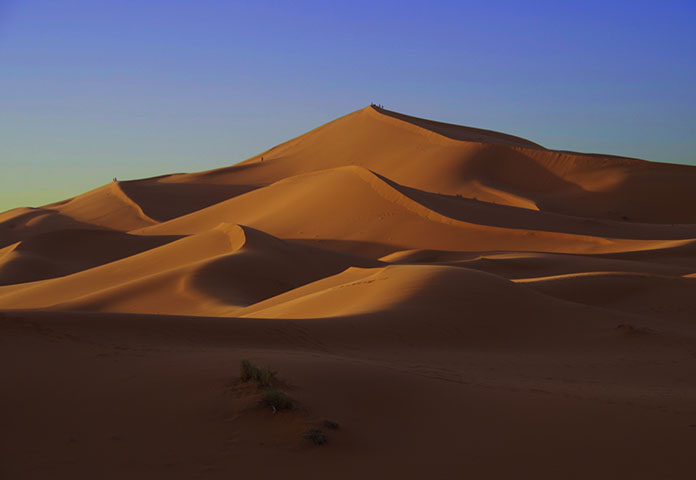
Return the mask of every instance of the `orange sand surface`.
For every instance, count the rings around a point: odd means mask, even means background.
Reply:
[[[148,478],[403,478],[694,479],[696,443],[696,167],[593,154],[549,150],[533,142],[506,134],[420,119],[370,105],[233,166],[210,171],[111,183],[67,200],[37,208],[19,208],[0,214],[0,479]],[[278,371],[272,387],[294,399],[294,409],[278,410],[259,403],[268,387],[239,379],[242,359]],[[310,428],[322,428],[328,442],[317,446],[305,436]]]

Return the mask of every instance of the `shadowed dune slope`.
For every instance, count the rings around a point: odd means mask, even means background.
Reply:
[[[157,223],[145,214],[137,203],[125,194],[119,182],[112,182],[108,184],[86,193],[65,201],[52,204],[42,207],[82,223],[122,231],[126,231]]]
[[[653,223],[696,223],[696,213],[688,207],[696,198],[692,185],[696,179],[695,169],[685,166],[654,163],[633,159],[545,150],[528,141],[493,132],[471,137],[477,141],[459,140],[442,135],[443,130],[423,120],[420,124],[398,114],[366,107],[273,148],[238,165],[193,175],[189,181],[246,185],[267,185],[283,178],[313,171],[358,164],[403,185],[431,192],[462,196],[502,204],[580,216]],[[467,127],[448,126],[450,130],[470,131]],[[657,207],[655,198],[662,199]]]
[[[588,255],[529,252],[452,252],[428,250],[408,250],[394,253],[381,258],[384,262],[396,264],[424,264],[457,266],[484,271],[510,279],[519,279],[586,272],[620,272],[647,273],[670,276],[681,276],[691,272],[693,267],[671,263],[664,263],[635,260],[616,259],[603,255]]]
[[[88,224],[82,223],[71,218],[60,214],[52,210],[44,208],[19,208],[0,214],[0,248],[9,246],[33,236],[54,231],[66,230],[91,229],[107,230],[107,229]]]
[[[110,230],[83,230],[63,229],[32,236],[27,239],[0,250],[0,285],[28,282],[66,275],[134,255],[143,251],[160,246],[176,239],[176,237],[137,236]]]
[[[663,239],[696,238],[696,224],[672,225],[628,222],[604,219],[579,217],[479,201],[459,196],[437,194],[400,185],[386,178],[379,176],[383,181],[406,196],[428,208],[448,217],[475,224],[532,230],[549,231],[617,238],[646,239]]]
[[[557,300],[484,272],[447,266],[421,266],[406,265],[367,269],[354,268],[333,277],[327,278],[274,297],[237,312],[238,316],[259,318],[314,319],[328,331],[335,329],[337,339],[344,337],[347,330],[358,329],[369,337],[361,341],[368,343],[378,338],[408,338],[421,345],[458,346],[471,346],[565,342],[583,342],[594,332],[612,328],[624,318],[620,315],[607,312],[598,316],[586,307]],[[353,338],[352,343],[359,344],[359,340]]]
[[[655,317],[669,321],[686,320],[691,324],[696,315],[696,278],[668,276],[642,273],[604,272],[588,272],[582,273],[516,280],[519,283],[551,296],[579,303],[605,307],[647,317]]]
[[[20,290],[11,289],[4,293],[0,287],[0,306],[14,308],[47,307],[68,310],[81,310],[198,315],[226,315],[240,307],[245,306],[324,277],[332,275],[352,266],[376,266],[378,262],[347,254],[325,250],[281,240],[248,227],[222,224],[213,230],[183,239],[123,260],[58,279],[30,284]]]
[[[156,223],[153,219],[144,214],[140,206],[127,196],[121,188],[118,182],[111,183],[70,199],[37,208],[19,208],[0,214],[0,248],[31,237],[38,234],[69,229],[104,229],[124,232]]]
[[[249,185],[203,183],[191,181],[191,175],[183,175],[179,174],[134,181],[120,182],[119,186],[142,210],[148,217],[160,221],[169,220],[201,209],[255,189],[257,186]]]
[[[434,247],[441,249],[476,250],[489,249],[519,249],[566,252],[608,252],[645,249],[680,244],[685,241],[646,241],[613,239],[539,231],[499,228],[472,224],[442,215],[411,199],[371,172],[361,167],[350,166],[296,176],[171,221],[134,231],[139,234],[174,235],[188,235],[207,230],[221,221],[249,225],[282,238],[294,238],[315,241],[319,239],[344,241],[350,250],[365,256],[380,256],[401,249]]]
[[[121,284],[131,282],[137,279],[161,273],[185,265],[237,250],[244,244],[245,238],[240,228],[214,228],[199,235],[184,238],[156,248],[111,263],[79,272],[63,277],[13,286],[0,287],[0,304],[5,308],[18,308],[47,307],[66,300],[79,297]]]
[[[415,117],[392,111],[378,107],[371,107],[376,111],[382,114],[413,124],[441,135],[455,140],[482,143],[521,147],[545,150],[542,146],[528,140],[510,135],[493,131],[451,124]]]
[[[442,347],[434,348],[424,319],[425,335],[400,336],[387,330],[343,329],[340,336],[326,327],[337,319],[296,320],[249,318],[240,319],[73,312],[0,312],[0,377],[5,387],[0,403],[6,441],[3,468],[10,478],[197,478],[224,479],[232,477],[305,479],[309,475],[341,479],[370,478],[449,478],[465,472],[476,478],[514,478],[522,469],[533,469],[535,478],[552,479],[571,469],[581,478],[654,478],[689,479],[694,442],[692,429],[694,388],[687,380],[694,375],[693,359],[683,350],[660,340],[658,335],[626,335],[613,329],[571,328],[567,334],[537,332],[539,341],[516,340],[502,348],[467,346],[467,323],[481,320],[461,315],[460,333]],[[292,412],[276,412],[258,407],[259,396],[237,386],[235,373],[241,358],[277,368],[301,407]],[[326,430],[330,442],[319,447],[310,444],[302,434],[328,417],[339,421],[339,430]],[[546,339],[558,338],[567,342],[539,346]],[[602,310],[586,307],[586,311],[602,315]]]

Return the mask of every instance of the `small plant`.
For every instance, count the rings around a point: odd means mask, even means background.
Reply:
[[[260,405],[272,408],[274,412],[278,410],[289,410],[294,408],[294,400],[286,394],[273,388],[269,388],[260,401]]]
[[[276,376],[277,372],[272,370],[269,366],[259,369],[257,378],[256,379],[259,384],[263,387],[267,387],[271,386],[277,382]]]
[[[246,359],[241,361],[240,368],[240,376],[242,381],[245,382],[250,381],[254,378],[255,372],[258,369]]]
[[[317,428],[310,428],[303,436],[317,445],[321,445],[327,443],[327,438],[325,434],[321,429]]]
[[[323,423],[324,426],[329,429],[333,429],[335,430],[339,429],[339,425],[337,422],[327,419],[325,419]]]
[[[256,381],[262,387],[269,387],[277,382],[276,376],[277,372],[268,367],[259,368],[247,360],[242,360],[240,366],[240,377],[243,382]]]

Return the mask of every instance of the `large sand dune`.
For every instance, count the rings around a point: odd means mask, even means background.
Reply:
[[[693,478],[696,425],[696,168],[606,155],[554,151],[512,135],[432,121],[368,106],[233,166],[215,170],[112,183],[60,203],[0,213],[0,445],[1,478],[433,478]],[[244,357],[279,370],[280,387],[297,400],[297,409],[277,413],[258,405],[259,390],[238,382],[238,364]],[[317,425],[328,432],[329,443],[315,447],[302,434]],[[326,417],[340,422],[340,430],[326,430]]]

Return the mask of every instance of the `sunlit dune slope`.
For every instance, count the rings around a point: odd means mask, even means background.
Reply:
[[[13,308],[20,305],[26,307],[45,307],[64,301],[155,274],[161,273],[178,267],[234,251],[244,244],[244,236],[233,229],[231,235],[224,229],[215,228],[200,235],[184,238],[145,252],[130,256],[115,262],[79,272],[61,278],[4,287],[0,287],[0,302],[3,306]]]
[[[76,230],[72,229],[62,229],[32,236],[24,240],[0,249],[0,285],[28,282],[66,275],[128,257],[175,240],[177,237],[154,237],[137,236],[111,230],[89,229]]]
[[[613,327],[612,316],[606,314],[600,319],[586,307],[557,300],[484,272],[447,266],[417,266],[407,265],[367,269],[351,269],[338,275],[315,282],[264,301],[238,312],[238,316],[260,318],[314,319],[317,327],[335,331],[336,338],[345,338],[348,332],[357,329],[365,335],[364,339],[350,339],[353,345],[391,337],[409,339],[414,343],[445,346],[484,345],[515,343],[519,345],[560,341],[573,343],[586,341],[588,336]],[[620,322],[622,317],[616,314],[613,321]]]
[[[172,235],[188,235],[208,230],[221,221],[249,225],[279,237],[332,242],[333,246],[368,256],[380,256],[400,249],[417,248],[458,249],[463,250],[512,249],[571,252],[608,252],[644,249],[672,243],[604,238],[522,229],[508,229],[473,224],[440,214],[411,199],[367,169],[351,166],[296,176],[179,218],[134,232],[139,234]]]
[[[248,227],[222,224],[213,229],[125,259],[62,278],[28,284],[21,291],[11,286],[5,292],[0,287],[0,304],[11,308],[50,307],[67,310],[82,310],[211,315],[226,315],[239,307],[249,305],[312,281],[337,273],[351,266],[375,266],[378,262],[346,254],[298,244],[278,239]]]
[[[158,221],[164,221],[184,215],[252,190],[257,187],[253,185],[220,184],[190,181],[192,175],[184,175],[180,174],[118,183],[120,187],[131,200],[137,204],[148,217]]]
[[[366,107],[309,132],[235,166],[192,175],[189,181],[243,185],[266,185],[287,177],[303,173],[348,165],[363,166],[402,185],[432,192],[456,195],[503,204],[581,216],[654,223],[695,223],[696,215],[687,205],[696,199],[692,186],[696,178],[693,168],[618,157],[578,154],[544,149],[531,142],[511,136],[422,120],[418,122],[395,112]]]
[[[118,182],[113,182],[73,198],[38,208],[20,208],[0,214],[0,248],[38,234],[67,229],[104,229],[120,231],[126,231],[154,224],[156,222],[143,213],[142,209],[124,193]]]
[[[115,230],[126,231],[155,223],[155,221],[146,215],[142,210],[139,205],[126,195],[118,182],[112,182],[104,186],[65,201],[48,205],[43,208],[82,223]]]
[[[43,307],[115,311],[224,315],[296,287],[335,274],[351,266],[376,266],[378,257],[395,264],[425,264],[464,267],[515,279],[604,271],[676,276],[692,274],[696,228],[693,205],[695,168],[632,159],[554,151],[512,135],[431,121],[370,106],[335,120],[232,167],[198,173],[166,175],[142,180],[110,183],[79,196],[36,209],[16,209],[0,215],[0,306],[7,308]]]

